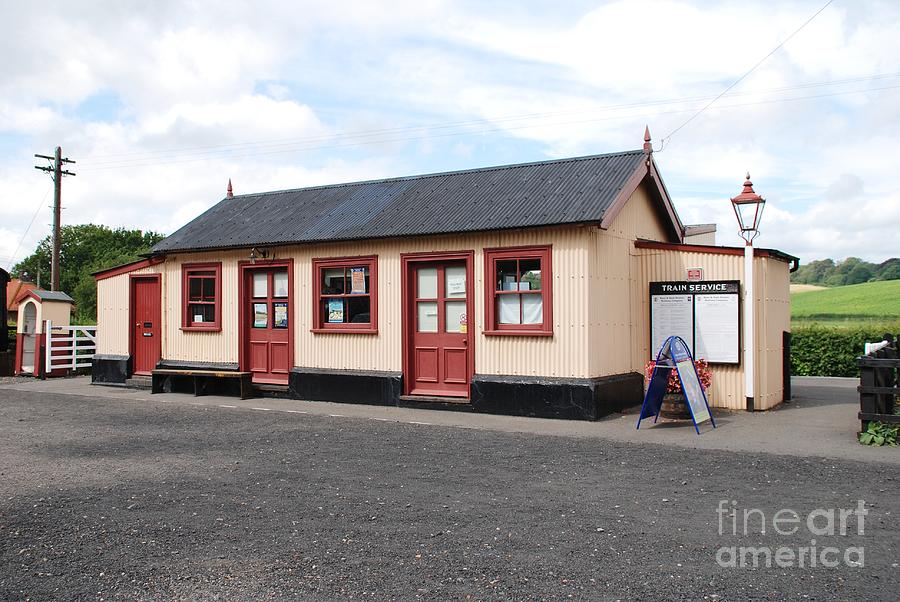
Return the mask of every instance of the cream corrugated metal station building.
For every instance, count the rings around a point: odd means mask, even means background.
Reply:
[[[146,260],[98,273],[98,354],[94,359],[93,382],[115,385],[158,368],[251,372],[258,388],[304,399],[381,404],[419,404],[505,414],[592,419],[642,402],[644,365],[652,357],[649,283],[685,281],[688,270],[708,281],[743,281],[743,249],[713,246],[714,226],[683,226],[659,174],[647,139],[643,150],[412,177],[244,195],[229,194],[221,202],[158,244]],[[756,409],[769,409],[784,400],[784,343],[789,327],[789,271],[797,258],[772,250],[756,251]],[[743,363],[738,356],[732,363],[712,364],[714,379],[707,396],[713,407],[744,409]]]

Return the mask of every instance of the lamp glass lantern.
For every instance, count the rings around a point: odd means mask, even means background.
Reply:
[[[731,200],[733,207],[741,232],[741,237],[745,240],[748,245],[751,245],[754,239],[759,233],[759,228],[766,201],[764,198],[752,191],[752,185],[749,185],[749,178],[744,192]]]

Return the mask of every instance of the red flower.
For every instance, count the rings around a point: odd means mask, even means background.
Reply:
[[[712,373],[707,361],[701,358],[694,361],[700,383],[704,391],[708,390],[712,382]],[[682,388],[681,383],[676,369],[671,369],[669,373],[666,389],[666,393],[682,393]],[[657,362],[651,360],[645,366],[645,379],[648,384],[652,376]]]

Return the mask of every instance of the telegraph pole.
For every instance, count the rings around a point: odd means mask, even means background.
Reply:
[[[54,184],[54,202],[52,248],[51,269],[51,291],[59,290],[60,271],[61,221],[61,181],[63,176],[75,176],[76,174],[62,168],[62,164],[75,164],[74,160],[62,157],[61,147],[57,146],[53,157],[35,153],[35,157],[46,159],[52,162],[50,166],[35,166],[35,168],[51,174]]]

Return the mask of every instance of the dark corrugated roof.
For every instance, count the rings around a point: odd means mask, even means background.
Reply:
[[[629,178],[646,158],[642,150],[469,170],[236,196],[225,199],[153,247],[154,253],[182,250],[223,248],[337,240],[347,240],[481,231],[578,223],[599,222]]]

